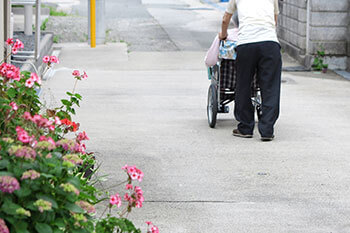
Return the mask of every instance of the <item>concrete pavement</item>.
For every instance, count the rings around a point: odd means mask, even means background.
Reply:
[[[66,91],[72,89],[74,82],[71,73],[73,69],[85,70],[89,76],[88,80],[79,82],[77,90],[84,98],[74,120],[80,122],[82,130],[86,131],[91,139],[88,143],[88,150],[96,152],[98,161],[102,163],[100,174],[110,174],[106,187],[119,182],[125,177],[120,168],[125,164],[136,165],[146,174],[142,184],[146,201],[143,208],[134,211],[129,217],[139,226],[145,227],[144,221],[150,220],[159,226],[161,232],[168,233],[250,232],[263,233],[293,233],[350,232],[350,192],[349,188],[350,176],[350,120],[350,107],[347,100],[350,87],[350,83],[333,74],[297,73],[283,73],[281,114],[276,126],[276,138],[273,142],[262,143],[256,130],[253,139],[234,138],[231,134],[237,122],[233,120],[233,114],[220,115],[215,130],[208,127],[206,115],[207,90],[209,83],[203,62],[204,52],[127,52],[126,45],[117,43],[90,48],[82,44],[63,44],[60,56],[61,63],[55,67],[55,75],[45,82],[42,97],[48,106],[55,106]],[[122,192],[123,186],[112,190]]]

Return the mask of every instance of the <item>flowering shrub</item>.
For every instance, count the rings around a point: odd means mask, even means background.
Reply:
[[[67,92],[68,99],[61,100],[62,106],[47,111],[43,115],[40,111],[42,106],[35,89],[41,86],[41,77],[34,73],[26,72],[20,73],[19,69],[11,64],[1,63],[0,68],[0,233],[17,232],[29,233],[33,232],[44,233],[57,233],[61,232],[78,233],[92,232],[99,233],[126,232],[141,232],[132,222],[124,217],[135,208],[141,208],[144,201],[143,192],[139,186],[134,186],[133,182],[141,182],[143,177],[142,171],[134,166],[124,166],[127,177],[124,195],[105,193],[105,197],[98,196],[99,191],[93,185],[98,178],[92,176],[95,172],[94,168],[95,160],[92,153],[87,153],[84,141],[90,139],[85,131],[78,132],[80,125],[71,119],[75,112],[74,105],[78,106],[83,97],[74,92],[78,81],[88,79],[87,73],[75,70],[72,74],[76,81],[72,92]],[[12,47],[11,54],[15,54],[24,45],[18,40],[8,39],[6,43]],[[96,213],[95,204],[106,202],[106,208],[99,219],[95,217]],[[50,68],[51,64],[59,62],[58,58],[53,56],[45,56],[42,61],[48,65],[45,71]],[[148,233],[158,233],[158,228],[148,221]],[[112,213],[113,208],[121,208],[117,213]],[[72,138],[67,138],[68,133],[76,135]],[[108,209],[108,215],[104,215]]]

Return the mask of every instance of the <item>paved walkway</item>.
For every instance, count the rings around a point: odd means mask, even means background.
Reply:
[[[205,233],[218,232],[222,233],[243,232],[289,233],[350,232],[350,204],[349,199],[350,165],[350,107],[348,100],[350,82],[331,74],[327,75],[308,73],[283,73],[281,115],[276,127],[276,139],[269,143],[262,143],[256,131],[253,139],[234,138],[231,133],[237,122],[233,120],[232,111],[226,115],[220,115],[216,129],[210,129],[207,124],[206,111],[207,90],[209,83],[203,62],[204,52],[128,52],[125,44],[110,44],[91,49],[82,44],[65,44],[60,55],[61,63],[55,67],[55,76],[44,83],[43,99],[52,106],[73,86],[72,69],[87,70],[89,80],[79,83],[77,90],[85,98],[75,120],[81,123],[81,128],[86,131],[91,139],[88,144],[88,149],[96,152],[98,161],[102,163],[101,174],[111,174],[107,185],[118,183],[124,175],[120,168],[125,164],[135,165],[144,171],[145,178],[141,185],[145,192],[146,201],[143,208],[134,212],[130,217],[140,226],[144,226],[144,221],[151,220],[165,233]]]

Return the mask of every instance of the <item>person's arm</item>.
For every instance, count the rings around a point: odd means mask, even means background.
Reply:
[[[223,17],[221,29],[221,32],[219,34],[219,39],[222,40],[226,39],[227,35],[227,31],[231,18],[233,14],[236,10],[236,0],[230,0],[227,6],[226,12],[225,13]]]
[[[279,9],[278,0],[274,0],[274,12],[275,24],[277,27],[278,19]]]
[[[278,14],[275,14],[275,24],[277,27],[278,18]]]
[[[221,32],[219,34],[219,39],[221,40],[225,40],[227,36],[227,31],[232,15],[232,14],[225,12],[224,16],[223,17],[221,29]]]

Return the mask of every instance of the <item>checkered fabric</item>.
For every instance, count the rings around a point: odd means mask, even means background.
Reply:
[[[233,91],[235,87],[235,79],[236,75],[235,66],[235,60],[229,60],[223,59],[221,60],[220,71],[220,82],[221,90],[225,90],[230,89],[228,90]]]

